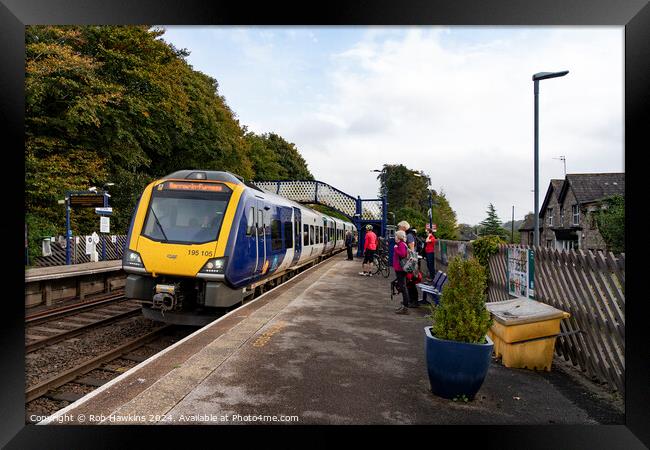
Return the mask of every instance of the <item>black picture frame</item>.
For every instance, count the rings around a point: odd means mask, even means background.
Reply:
[[[5,286],[10,287],[3,299],[2,343],[0,444],[9,448],[112,448],[153,447],[156,443],[179,439],[183,447],[233,445],[259,431],[280,431],[284,443],[299,437],[324,443],[329,433],[365,431],[367,436],[382,439],[390,435],[409,443],[417,436],[428,446],[455,446],[472,441],[482,447],[542,449],[561,448],[609,449],[620,448],[630,449],[650,446],[649,408],[650,400],[650,348],[646,334],[648,313],[641,272],[645,266],[642,257],[648,239],[643,229],[644,194],[648,189],[643,187],[644,132],[650,122],[650,7],[647,0],[609,1],[605,0],[491,1],[449,0],[444,2],[428,0],[387,1],[337,0],[315,5],[308,2],[279,4],[272,2],[256,4],[192,0],[142,1],[121,2],[110,0],[0,0],[0,41],[2,60],[0,67],[0,111],[6,131],[2,135],[5,179],[4,207],[9,209],[0,225],[5,242]],[[280,427],[228,427],[231,440],[225,442],[221,427],[165,426],[24,426],[24,314],[22,276],[19,261],[25,252],[16,238],[24,232],[24,200],[14,193],[25,180],[20,178],[20,168],[24,169],[24,156],[19,155],[24,146],[24,26],[32,24],[59,24],[268,25],[545,25],[625,26],[625,134],[626,210],[627,288],[631,300],[627,305],[625,425],[597,426],[511,426],[489,427],[472,426],[408,427]]]

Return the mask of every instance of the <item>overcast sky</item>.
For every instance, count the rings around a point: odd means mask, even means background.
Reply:
[[[296,145],[316,178],[352,195],[375,199],[379,184],[373,169],[400,163],[430,175],[434,189],[444,191],[460,223],[476,224],[485,218],[488,204],[493,203],[502,222],[510,221],[513,204],[517,220],[534,209],[534,103],[532,74],[539,72],[571,71],[564,77],[540,81],[540,206],[551,179],[565,177],[560,155],[566,156],[567,173],[623,172],[624,168],[623,123],[624,27],[182,27],[167,27],[163,40],[190,51],[189,64],[219,81],[219,91],[242,124],[257,133],[275,132]]]

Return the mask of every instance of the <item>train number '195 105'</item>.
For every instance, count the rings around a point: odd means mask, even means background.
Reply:
[[[193,256],[199,256],[210,257],[214,254],[213,253],[212,251],[207,251],[191,250],[192,249],[188,250],[188,255]]]

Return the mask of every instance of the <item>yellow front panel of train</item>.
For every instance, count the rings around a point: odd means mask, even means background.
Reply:
[[[157,241],[149,238],[142,233],[153,188],[160,189],[162,183],[171,180],[167,179],[153,182],[145,189],[136,215],[133,232],[129,248],[139,253],[146,270],[154,276],[167,275],[194,277],[209,259],[221,257],[224,255],[234,217],[241,194],[244,187],[226,182],[216,183],[224,185],[233,190],[225,211],[218,239],[198,244],[186,243],[177,244]],[[191,183],[183,180],[185,184]]]
[[[161,275],[165,274],[170,275],[194,277],[208,259],[223,256],[216,254],[217,241],[200,244],[187,245],[189,244],[176,244],[156,242],[144,236],[140,236],[138,243],[138,250],[141,256],[146,270],[152,274]]]

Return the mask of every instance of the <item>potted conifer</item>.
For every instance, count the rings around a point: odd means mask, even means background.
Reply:
[[[432,308],[432,326],[425,327],[425,344],[428,374],[433,394],[452,399],[456,398],[473,399],[483,383],[490,363],[493,343],[486,333],[493,322],[485,306],[486,296],[486,271],[476,258],[463,259],[457,256],[448,266],[448,280],[443,289],[439,306]]]

